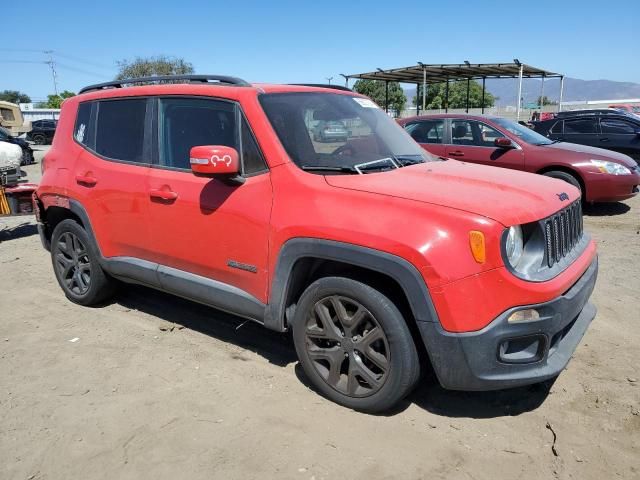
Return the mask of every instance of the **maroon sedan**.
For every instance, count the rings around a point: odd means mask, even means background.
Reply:
[[[435,155],[470,162],[532,172],[567,181],[580,189],[584,200],[591,203],[621,201],[635,196],[639,192],[640,178],[640,168],[633,159],[620,153],[593,147],[550,140],[528,128],[510,120],[498,117],[451,114],[443,114],[407,118],[398,121],[424,149]]]

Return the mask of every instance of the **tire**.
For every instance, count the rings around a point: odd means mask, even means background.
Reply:
[[[562,180],[572,185],[580,190],[581,195],[584,200],[584,192],[578,179],[573,175],[569,173],[562,171],[550,171],[543,174],[545,176]]]
[[[35,134],[37,135],[33,135],[33,142],[37,145],[45,145],[46,143],[46,138],[45,136],[40,134]]]
[[[106,274],[99,264],[97,250],[84,228],[72,219],[67,219],[60,222],[53,231],[51,243],[51,255],[53,268],[57,281],[68,299],[75,303],[86,306],[91,306],[100,304],[112,297],[115,291],[115,281]]]
[[[28,165],[35,163],[33,153],[27,150],[23,150],[23,152],[21,162],[21,166]]]
[[[382,293],[363,283],[343,277],[325,277],[314,282],[303,292],[296,307],[292,325],[294,343],[299,361],[307,377],[323,396],[343,406],[368,413],[382,412],[394,406],[412,390],[420,376],[420,369],[418,353],[408,326],[397,307]]]

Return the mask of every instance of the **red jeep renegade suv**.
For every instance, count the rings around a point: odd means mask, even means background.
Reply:
[[[282,332],[292,329],[295,348],[306,375],[321,393],[344,406],[371,412],[389,409],[412,389],[429,360],[441,384],[448,389],[487,390],[536,383],[561,373],[596,313],[589,301],[596,280],[597,260],[594,243],[583,230],[579,190],[562,181],[516,171],[436,159],[419,147],[401,127],[367,98],[344,89],[286,85],[253,85],[229,76],[186,76],[137,79],[91,86],[64,103],[53,146],[46,156],[42,181],[34,197],[43,245],[50,250],[55,276],[69,300],[86,306],[104,302],[121,282],[142,284],[228,311]],[[317,131],[325,126],[347,132],[342,137],[318,136]]]

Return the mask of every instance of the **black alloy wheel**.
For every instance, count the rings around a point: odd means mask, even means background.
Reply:
[[[376,393],[385,383],[389,367],[389,345],[385,334],[375,317],[358,301],[338,295],[332,295],[322,299],[315,304],[305,328],[307,353],[317,371],[328,384],[340,393],[354,397],[363,397]]]
[[[89,290],[91,283],[91,263],[87,249],[81,240],[73,232],[64,232],[57,240],[55,245],[53,254],[55,267],[60,278],[70,292],[76,295],[81,296],[85,295]]]
[[[294,344],[301,365],[305,374],[318,392],[334,402],[356,410],[372,413],[388,410],[395,405],[410,392],[420,377],[420,365],[417,350],[407,323],[395,303],[380,291],[367,284],[351,278],[330,276],[320,278],[308,286],[298,300],[291,322]]]

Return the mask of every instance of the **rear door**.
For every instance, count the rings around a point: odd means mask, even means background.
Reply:
[[[494,143],[496,138],[508,138],[496,129],[481,121],[462,119],[450,119],[450,143],[446,145],[446,156],[454,159],[493,166],[515,169],[524,169],[524,156],[521,148],[497,148]]]
[[[419,120],[408,124],[404,127],[414,140],[424,149],[437,156],[445,156],[446,150],[444,143],[445,123],[445,119],[430,119],[426,120]]]
[[[236,102],[207,98],[172,97],[158,99],[156,106],[157,114],[157,165],[151,170],[147,203],[149,208],[151,237],[156,262],[163,266],[211,279],[247,292],[262,302],[266,302],[269,226],[272,202],[272,191],[270,174],[251,129]],[[189,160],[190,148],[200,145],[223,145],[236,148],[240,155],[245,183],[233,184],[217,178],[196,177],[191,171]],[[160,282],[169,290],[180,288],[162,276],[161,266]],[[158,191],[171,193],[176,198],[167,200],[157,196]]]
[[[138,97],[131,98],[83,102],[79,106],[74,133],[74,140],[83,147],[71,173],[73,196],[83,205],[88,214],[103,255],[107,257],[123,256],[146,259],[151,258],[148,225],[147,181],[152,161],[152,154],[147,140],[150,134],[149,99]]]
[[[619,118],[611,118],[607,116],[603,116],[600,120],[600,125],[601,133],[599,137],[601,147],[620,152],[628,155],[637,160],[640,160],[640,135],[637,133],[640,132],[640,122],[634,122],[630,120]]]
[[[564,126],[562,135],[553,138],[555,139],[578,144],[599,147],[600,145],[598,118],[596,115],[587,117],[567,118],[563,121]]]

